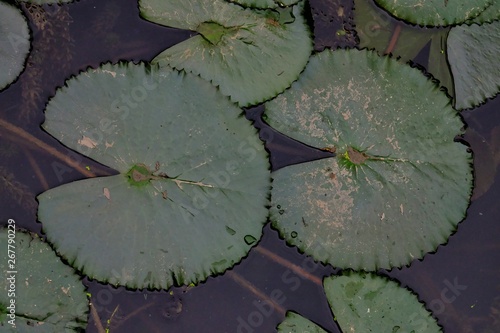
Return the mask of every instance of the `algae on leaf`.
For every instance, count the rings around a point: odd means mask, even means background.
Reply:
[[[404,20],[414,24],[425,26],[445,26],[459,24],[475,18],[492,5],[493,0],[401,0],[375,0],[378,4],[396,18]]]
[[[383,277],[372,274],[350,272],[340,276],[333,276],[326,278],[323,282],[328,301],[337,321],[344,332],[405,332],[434,333],[441,332],[441,329],[431,315],[411,292],[401,287],[395,282]]]
[[[211,84],[191,74],[124,63],[116,65],[106,64],[95,70],[91,69],[69,80],[48,104],[43,128],[67,146],[118,171],[117,175],[83,180],[60,186],[40,195],[38,216],[48,237],[59,253],[77,268],[92,278],[133,288],[167,288],[175,284],[197,283],[232,266],[244,257],[255,243],[246,240],[259,239],[268,213],[267,207],[270,184],[269,160],[255,129],[241,114],[241,110],[218,92]]]
[[[196,74],[218,86],[221,92],[243,107],[258,104],[275,96],[285,90],[296,79],[305,66],[312,51],[312,41],[305,20],[302,15],[303,2],[292,7],[280,8],[272,10],[256,10],[246,9],[223,0],[188,0],[184,1],[164,0],[140,0],[140,12],[145,19],[166,26],[197,31],[198,35],[165,50],[152,60],[162,67],[171,67]]]
[[[339,50],[323,52],[313,56],[299,80],[286,92],[266,104],[266,118],[271,126],[292,138],[312,146],[336,151],[336,157],[286,167],[275,172],[273,178],[271,217],[272,223],[286,240],[320,261],[330,263],[337,267],[370,270],[402,266],[436,249],[438,245],[444,243],[464,217],[470,198],[472,183],[471,155],[465,145],[455,141],[455,137],[463,133],[463,123],[447,97],[435,84],[418,70],[387,57],[380,57],[373,51]]]
[[[24,63],[30,47],[28,26],[23,14],[19,9],[9,4],[0,1],[0,90],[14,81],[22,71],[24,67]]]
[[[2,249],[1,253],[0,270],[5,273],[0,282],[0,328],[0,332],[31,333],[78,332],[86,328],[88,303],[84,287],[79,276],[75,273],[73,269],[62,262],[47,243],[43,241],[35,234],[31,234],[17,230],[2,228],[0,232],[0,245]],[[12,299],[15,300],[15,327],[8,323],[10,310],[7,309]],[[16,285],[14,289],[15,297],[10,297],[8,291],[12,282]]]
[[[475,107],[484,102],[487,98],[491,98],[497,95],[500,90],[500,64],[499,60],[500,50],[500,21],[494,21],[496,22],[484,24],[480,26],[476,24],[458,26],[451,29],[447,42],[448,46],[448,58],[453,75],[455,91],[455,107],[459,110]]]

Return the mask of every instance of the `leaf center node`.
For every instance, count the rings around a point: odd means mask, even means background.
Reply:
[[[342,163],[345,167],[350,168],[355,167],[362,164],[368,159],[370,158],[366,153],[362,152],[359,151],[354,148],[349,146],[347,149],[340,157]]]

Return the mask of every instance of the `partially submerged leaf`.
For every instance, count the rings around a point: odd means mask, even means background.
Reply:
[[[360,41],[359,47],[363,48],[376,49],[380,54],[391,53],[403,62],[407,62],[415,58],[424,46],[432,39],[439,39],[444,38],[443,47],[444,48],[446,39],[447,29],[423,29],[401,22],[394,23],[389,19],[388,14],[384,12],[370,0],[355,0],[355,8],[354,17],[356,28]],[[391,46],[391,39],[395,33],[396,29],[399,29],[396,43]]]
[[[1,254],[0,269],[4,274],[0,282],[0,332],[26,333],[81,332],[86,326],[88,307],[88,302],[85,292],[85,288],[72,268],[62,263],[48,244],[40,239],[36,234],[30,234],[17,230],[2,228],[0,232],[0,245],[2,249]],[[11,312],[13,307],[15,314],[15,328],[8,322],[12,319]],[[11,304],[13,299],[15,303],[12,308]],[[12,288],[11,283],[17,287]]]
[[[459,24],[474,18],[487,9],[494,2],[491,0],[375,0],[381,7],[397,18],[416,24],[424,26],[445,26]]]
[[[278,333],[306,333],[304,332],[313,333],[327,333],[323,329],[309,320],[305,318],[294,312],[289,311],[286,313],[286,317],[283,322],[281,322],[277,328]]]
[[[484,102],[487,98],[491,98],[498,94],[500,87],[500,64],[499,60],[500,48],[500,21],[494,21],[496,22],[484,24],[480,26],[476,24],[458,26],[451,29],[447,42],[448,46],[448,58],[453,76],[455,88],[455,108],[461,110],[474,107]]]
[[[241,114],[240,110],[206,81],[188,74],[124,63],[116,65],[106,64],[95,70],[90,70],[68,81],[67,86],[59,90],[47,106],[44,128],[67,146],[117,170],[119,175],[77,181],[49,190],[38,197],[40,203],[38,216],[49,239],[61,255],[76,267],[92,278],[134,288],[167,288],[174,284],[197,283],[212,274],[220,273],[240,260],[259,239],[266,219],[270,178],[267,155],[255,129]],[[85,137],[92,141],[92,146],[81,142]]]
[[[338,50],[333,52],[325,51],[313,57],[299,79],[289,90],[266,104],[267,119],[270,125],[291,137],[314,147],[336,149],[336,157],[286,167],[274,173],[272,195],[271,218],[273,224],[287,241],[318,260],[330,263],[337,267],[370,270],[404,265],[443,244],[462,219],[468,206],[472,183],[471,156],[465,145],[454,141],[456,136],[463,133],[463,124],[444,93],[418,70],[370,51]]]
[[[450,96],[454,96],[452,78],[447,59],[446,41],[450,28],[442,28],[424,29],[401,22],[395,24],[389,18],[388,14],[384,12],[370,0],[356,0],[355,13],[355,17],[356,28],[360,41],[360,48],[376,49],[380,54],[391,53],[394,57],[403,62],[407,62],[415,59],[425,46],[430,43],[429,57],[425,61],[425,63],[418,63],[427,68],[429,72],[434,76],[447,91]]]
[[[0,90],[7,86],[15,80],[24,68],[24,62],[29,51],[30,46],[29,39],[29,31],[27,23],[21,11],[17,8],[4,2],[0,2]]]
[[[299,0],[228,0],[231,2],[237,3],[242,5],[242,6],[254,8],[274,8],[290,6],[295,4],[299,2]]]
[[[347,273],[340,276],[332,276],[324,280],[325,293],[335,316],[343,332],[385,332],[390,333],[407,332],[430,333],[441,332],[441,329],[431,315],[419,301],[413,293],[401,287],[395,282],[383,277],[372,274],[358,273]]]
[[[305,66],[312,51],[312,43],[308,29],[302,14],[303,4],[272,10],[249,10],[222,0],[212,0],[208,1],[194,0],[179,1],[171,0],[140,0],[141,15],[148,20],[166,26],[197,31],[199,34],[160,53],[153,61],[163,67],[171,67],[196,74],[218,86],[223,93],[241,106],[254,105],[269,99],[284,91],[298,76]]]
[[[448,61],[448,51],[446,43],[450,29],[448,28],[445,30],[441,30],[440,33],[434,34],[431,38],[431,42],[429,51],[428,68],[429,73],[436,79],[437,79],[442,87],[446,89],[448,95],[453,99],[455,94],[454,89],[453,79]]]

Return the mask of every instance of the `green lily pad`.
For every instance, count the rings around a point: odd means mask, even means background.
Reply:
[[[447,41],[448,47],[448,58],[454,79],[455,93],[455,107],[460,110],[476,106],[484,102],[487,98],[491,98],[498,94],[500,87],[500,64],[497,57],[500,53],[500,21],[496,21],[492,23],[487,23],[480,26],[474,24],[470,26],[465,25],[452,28]]]
[[[0,2],[0,90],[4,88],[11,83],[17,78],[24,68],[24,62],[30,49],[29,36],[29,31],[27,23],[21,11],[17,8],[4,2]]]
[[[122,63],[117,65],[106,64],[69,80],[48,104],[43,128],[67,146],[118,171],[118,175],[82,180],[52,189],[40,195],[38,216],[48,237],[59,253],[75,267],[92,278],[134,288],[167,288],[175,284],[197,283],[212,274],[220,273],[241,260],[260,237],[268,212],[267,208],[270,183],[269,163],[266,152],[254,128],[241,114],[240,110],[211,85],[197,76],[138,65]]]
[[[86,328],[88,306],[88,302],[83,284],[72,268],[62,263],[48,244],[40,239],[36,234],[30,234],[13,229],[4,228],[0,229],[0,245],[2,249],[1,253],[0,270],[4,273],[0,282],[0,331],[21,333],[34,332],[44,333],[61,332],[79,332]],[[11,312],[15,312],[15,317],[12,316]],[[15,322],[15,328],[11,324]]]
[[[263,9],[268,8],[272,8],[285,7],[297,4],[300,0],[230,0],[228,1],[233,2],[241,5],[246,7],[255,8],[259,8]]]
[[[251,10],[220,0],[188,0],[180,2],[173,0],[140,0],[140,14],[148,20],[166,26],[197,31],[199,34],[164,51],[152,60],[163,68],[168,66],[196,74],[218,86],[221,92],[242,106],[254,105],[274,97],[290,86],[305,66],[312,51],[312,41],[305,21],[302,15],[303,3],[287,8],[272,10]]]
[[[430,333],[441,332],[441,329],[431,315],[419,301],[413,293],[401,287],[395,282],[383,277],[372,274],[356,273],[348,273],[341,276],[332,276],[324,280],[325,292],[331,308],[343,332],[407,332]]]
[[[453,141],[456,136],[463,133],[463,123],[444,93],[418,70],[387,57],[380,57],[373,51],[339,50],[332,52],[327,50],[313,57],[299,79],[289,90],[266,104],[267,119],[270,125],[291,137],[312,146],[336,151],[336,157],[286,167],[274,173],[272,194],[271,221],[287,241],[316,259],[338,267],[369,270],[402,266],[423,255],[445,242],[463,218],[469,202],[472,184],[471,155],[464,144]]]
[[[288,311],[285,320],[281,323],[279,325],[277,329],[278,333],[325,333],[327,332],[309,320],[305,318],[294,312]]]
[[[378,4],[396,18],[404,20],[414,24],[425,26],[445,26],[459,24],[475,18],[489,7],[494,2],[490,0],[401,0],[375,0]]]

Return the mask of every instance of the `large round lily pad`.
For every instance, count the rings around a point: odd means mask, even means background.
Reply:
[[[294,312],[288,311],[286,317],[283,322],[281,322],[277,328],[278,333],[327,333],[323,329],[309,320]]]
[[[47,243],[42,241],[36,234],[30,234],[13,229],[1,228],[0,233],[1,258],[0,269],[3,274],[0,284],[0,332],[26,333],[80,332],[86,327],[88,307],[88,302],[83,284],[72,268],[62,263]],[[15,317],[11,316],[15,313]]]
[[[256,10],[246,9],[223,0],[188,0],[179,2],[175,0],[140,0],[141,15],[148,20],[166,26],[197,31],[199,34],[164,51],[152,60],[163,67],[168,66],[196,74],[218,86],[221,92],[242,106],[254,105],[269,99],[286,89],[296,79],[305,66],[312,51],[312,41],[306,24],[302,14],[303,2],[294,6],[272,10]]]
[[[488,98],[494,97],[500,90],[500,65],[499,61],[500,47],[500,21],[494,21],[496,22],[484,24],[480,26],[476,24],[459,26],[452,28],[449,34],[447,42],[448,46],[448,58],[453,75],[455,88],[455,107],[460,110],[473,107],[482,103]]]
[[[442,332],[440,328],[430,314],[418,300],[414,294],[389,279],[372,274],[356,273],[348,273],[344,275],[328,277],[324,281],[325,292],[332,310],[343,332],[407,332],[430,333]]]
[[[416,24],[424,26],[445,26],[459,24],[476,17],[492,5],[493,0],[375,0],[381,7],[397,18]]]
[[[270,175],[267,154],[255,130],[243,116],[238,108],[206,81],[192,75],[137,65],[121,63],[117,65],[106,64],[95,70],[90,70],[68,81],[65,87],[59,90],[47,106],[44,128],[67,146],[117,170],[119,175],[77,181],[50,190],[37,197],[40,203],[38,215],[48,238],[67,260],[92,278],[135,288],[167,288],[173,284],[198,283],[211,274],[220,273],[240,260],[261,235],[263,225],[266,221]]]
[[[4,2],[0,2],[0,90],[15,80],[24,68],[24,62],[29,51],[30,46],[29,39],[29,31],[27,23],[21,11],[17,8]]]
[[[313,57],[299,80],[289,90],[266,104],[267,119],[272,126],[289,136],[312,146],[336,150],[336,157],[286,167],[275,172],[273,178],[271,221],[289,243],[295,245],[318,260],[345,268],[373,270],[404,265],[430,251],[445,242],[463,218],[469,202],[472,184],[471,156],[466,146],[454,140],[455,136],[463,133],[463,123],[444,93],[418,70],[369,51],[345,50],[327,51]]]

